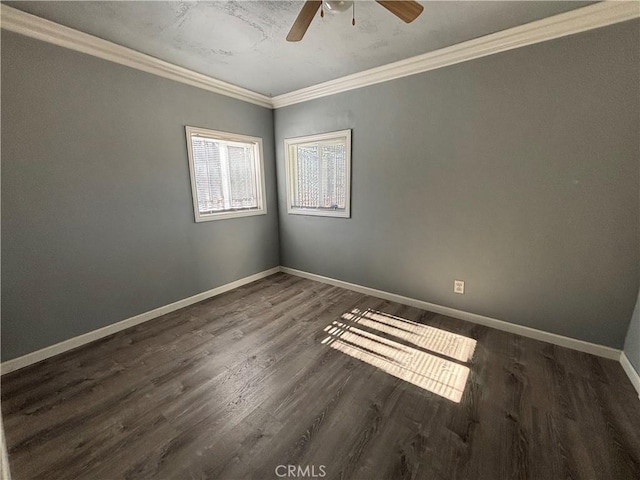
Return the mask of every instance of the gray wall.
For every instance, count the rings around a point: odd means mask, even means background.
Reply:
[[[629,327],[624,345],[624,351],[630,362],[638,373],[640,374],[640,292],[633,313]]]
[[[638,189],[639,70],[637,22],[618,25],[286,108],[275,111],[280,210],[285,213],[283,138],[347,128],[353,128],[352,219],[337,219],[281,215],[281,264],[589,341],[621,348],[638,291],[640,252]],[[279,264],[272,111],[3,31],[2,30],[2,360],[7,360]],[[194,224],[184,134],[186,124],[264,137],[269,215]],[[627,335],[626,353],[638,368],[638,311]],[[467,281],[467,294],[458,297],[451,292],[454,277]]]
[[[6,360],[278,265],[279,260],[272,111],[8,32],[2,31],[2,358]],[[263,137],[264,145],[268,215],[195,224],[194,220],[184,130],[185,124]]]
[[[639,22],[628,22],[277,110],[275,120],[280,216],[281,257],[282,265],[621,349],[639,289],[639,103],[640,93]],[[283,138],[353,128],[352,167],[352,219],[339,219],[286,215]],[[466,294],[456,295],[452,293],[454,279],[466,280]]]

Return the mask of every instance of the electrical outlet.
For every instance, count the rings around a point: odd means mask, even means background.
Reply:
[[[460,294],[464,294],[464,288],[465,282],[461,280],[454,280],[454,293]]]

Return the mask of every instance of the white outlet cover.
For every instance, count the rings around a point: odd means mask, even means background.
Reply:
[[[465,282],[460,280],[454,280],[454,293],[463,294],[464,294],[464,290]]]

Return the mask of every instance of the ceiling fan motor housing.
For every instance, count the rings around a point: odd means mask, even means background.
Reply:
[[[336,0],[323,0],[324,6],[328,12],[336,13],[345,11],[352,7],[354,1]]]

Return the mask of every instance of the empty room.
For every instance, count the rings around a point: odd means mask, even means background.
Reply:
[[[640,474],[640,1],[319,1],[96,2],[92,1],[1,1],[1,194],[0,443],[2,480],[230,479],[637,480]]]

